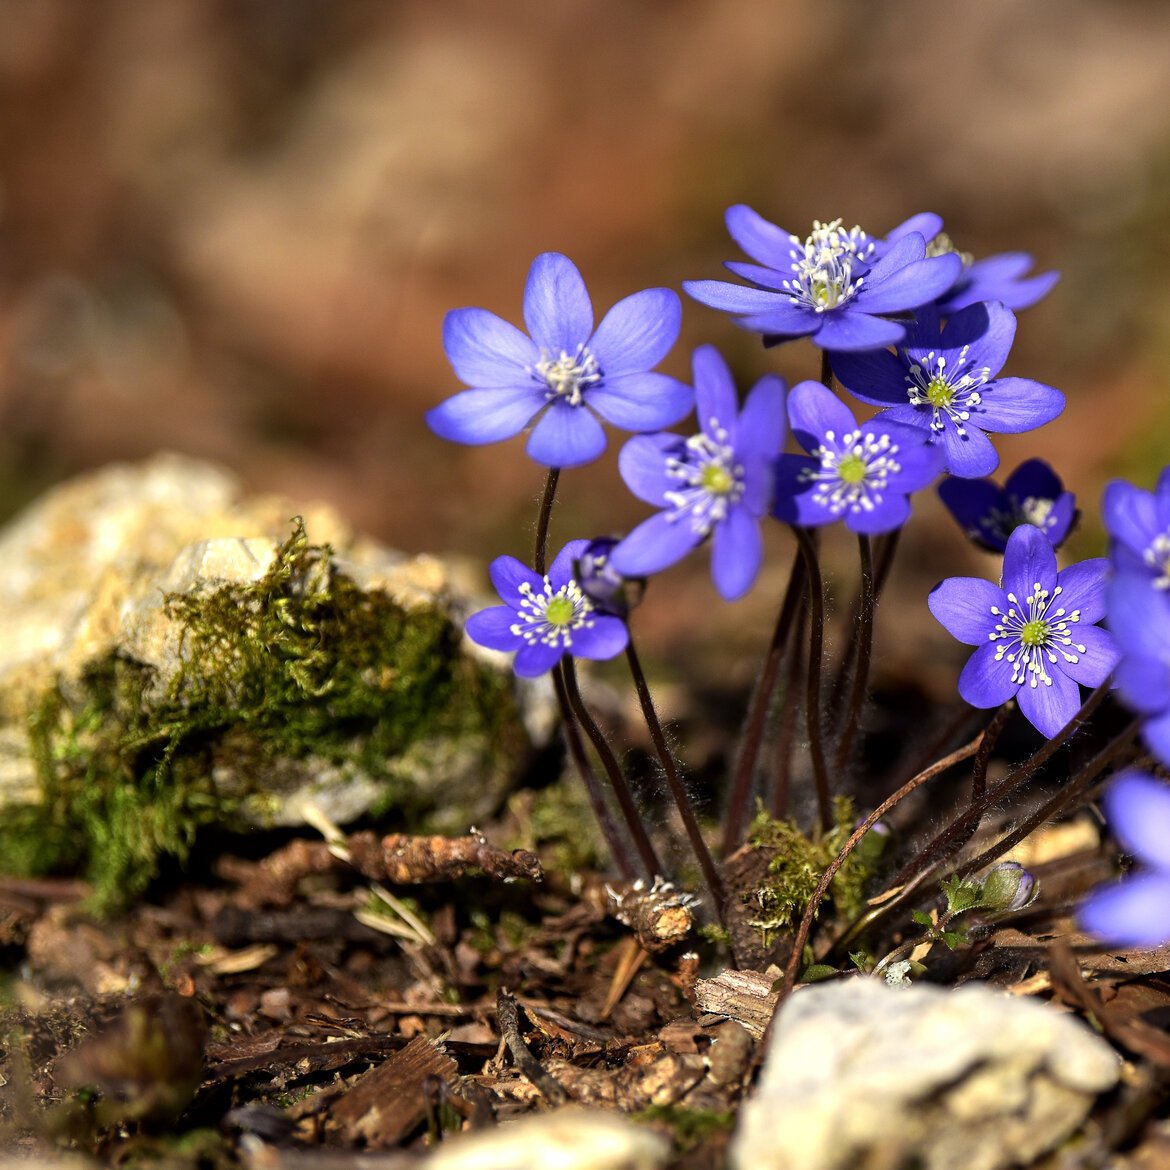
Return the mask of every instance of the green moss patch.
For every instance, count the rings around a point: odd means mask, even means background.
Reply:
[[[262,579],[190,595],[169,595],[164,605],[182,632],[180,668],[164,688],[149,666],[118,656],[92,665],[78,685],[47,694],[28,726],[43,794],[42,807],[10,814],[0,829],[0,854],[13,872],[80,871],[94,884],[97,905],[107,908],[141,893],[165,857],[186,858],[199,828],[210,823],[232,825],[243,807],[264,800],[265,774],[279,760],[310,758],[355,769],[381,784],[380,808],[393,808],[403,825],[419,824],[433,802],[390,765],[434,742],[474,743],[488,772],[521,749],[522,738],[510,681],[479,666],[460,651],[460,633],[445,613],[433,608],[405,608],[379,591],[364,591],[336,567],[329,546],[312,545],[299,521]],[[247,763],[232,770],[253,779],[228,791],[214,780],[215,763],[226,758]]]

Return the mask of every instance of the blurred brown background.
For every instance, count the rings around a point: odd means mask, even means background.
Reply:
[[[737,256],[721,222],[726,205],[743,201],[794,232],[836,215],[881,234],[917,209],[940,211],[957,245],[979,255],[1019,247],[1065,275],[1049,300],[1025,313],[1008,371],[1060,386],[1070,398],[1066,416],[1037,436],[1001,442],[1005,472],[1031,453],[1048,456],[1093,514],[1103,478],[1122,469],[1149,482],[1169,454],[1170,7],[1161,0],[981,0],[977,3],[668,0],[1,0],[0,38],[0,512],[7,514],[48,484],[85,468],[170,448],[228,463],[251,488],[330,500],[358,526],[403,549],[523,555],[542,471],[524,457],[521,440],[473,451],[440,442],[423,425],[423,411],[460,387],[442,355],[440,327],[447,308],[480,304],[518,323],[524,276],[538,251],[564,250],[582,267],[598,312],[638,288],[720,275],[720,261]],[[716,312],[685,302],[683,339],[664,367],[687,378],[691,346],[716,341],[747,381],[772,368],[794,379],[817,375],[817,352],[804,343],[767,352]],[[629,527],[646,513],[617,480],[618,434],[601,464],[565,475],[555,540]],[[719,629],[754,642],[779,589],[789,542],[774,532],[774,557],[752,599],[720,610]],[[926,571],[987,571],[940,522],[932,498],[915,546]],[[716,611],[703,555],[663,580],[674,614]],[[647,610],[643,625],[662,648],[677,631],[676,617]],[[1079,551],[1100,552],[1091,515]]]

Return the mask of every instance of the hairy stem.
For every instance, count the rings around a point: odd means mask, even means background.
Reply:
[[[785,971],[780,1003],[785,998],[795,984],[803,952],[820,905],[833,879],[866,833],[884,816],[902,800],[924,783],[977,752],[984,734],[981,730],[975,738],[913,777],[883,802],[860,823],[820,879],[802,918]]]
[[[860,588],[857,606],[856,637],[848,643],[857,649],[846,657],[853,662],[848,701],[844,708],[844,715],[839,722],[840,734],[834,758],[834,771],[841,772],[848,762],[859,725],[867,692],[873,639],[873,622],[876,597],[875,593],[872,552],[868,536],[859,533],[858,538],[861,571]],[[839,680],[843,684],[847,671],[846,666],[847,660],[843,660]]]
[[[590,740],[601,761],[640,858],[645,869],[644,877],[652,878],[664,872],[638,810],[625,776],[605,736],[586,708],[580,693],[573,659],[566,654],[561,663],[566,694],[570,707]]]
[[[667,742],[653,703],[653,699],[631,637],[626,649],[627,660],[647,725],[659,760],[663,768],[671,794],[684,825],[689,842],[702,871],[715,905],[720,922],[724,922],[725,889],[721,878],[705,842],[692,805]]]
[[[893,881],[892,886],[904,885],[919,873],[938,864],[968,841],[988,810],[1009,797],[1029,779],[1078,732],[1108,693],[1111,682],[1107,680],[1092,693],[1069,723],[1022,764],[1018,765],[999,783],[985,790],[983,796],[969,805],[966,811],[929,842],[925,848],[903,868]]]
[[[545,575],[547,567],[547,545],[550,520],[560,474],[560,468],[549,468],[537,518],[533,566],[535,572],[541,576]]]
[[[822,830],[827,831],[832,827],[833,818],[824,747],[820,700],[824,629],[824,605],[823,584],[814,543],[808,529],[792,526],[799,543],[808,582],[808,594],[810,609],[810,629],[806,715],[819,816]]]
[[[560,664],[552,672],[555,691],[562,716],[562,725],[569,752],[586,789],[590,804],[611,854],[624,880],[633,880],[640,869],[631,853],[628,840],[619,831],[599,780],[588,759],[568,697]]]
[[[741,841],[752,791],[757,763],[781,664],[791,633],[804,586],[800,560],[794,557],[785,593],[777,618],[767,656],[752,693],[734,772],[732,788],[726,811],[723,844],[724,855],[729,854]]]

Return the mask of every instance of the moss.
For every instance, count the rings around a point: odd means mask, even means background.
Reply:
[[[18,812],[0,828],[0,851],[12,872],[81,871],[94,885],[97,908],[110,908],[142,892],[166,857],[186,859],[200,826],[241,821],[243,808],[254,815],[268,793],[262,778],[276,760],[308,758],[366,773],[380,784],[379,809],[394,808],[407,825],[418,822],[430,802],[394,764],[426,741],[473,743],[484,769],[494,769],[521,745],[515,702],[507,678],[487,671],[460,652],[460,631],[438,609],[404,608],[379,591],[366,592],[335,567],[329,546],[312,545],[299,519],[266,574],[257,582],[165,598],[166,611],[181,629],[180,668],[164,687],[144,664],[117,656],[94,664],[76,686],[52,690],[29,721],[29,734],[43,795],[42,807]],[[215,778],[215,764],[227,758],[246,779],[230,785]]]
[[[828,832],[814,837],[807,836],[791,821],[774,819],[761,810],[752,824],[749,833],[750,845],[773,854],[768,866],[768,876],[755,893],[753,904],[760,908],[752,924],[762,931],[766,946],[775,933],[793,926],[804,912],[822,876],[853,832],[857,819],[852,800],[838,796],[834,801],[834,825]],[[874,859],[867,851],[859,849],[852,853],[830,885],[828,895],[838,913],[847,918],[855,917],[864,908],[864,889],[874,873]]]
[[[634,1120],[666,1128],[670,1131],[678,1150],[683,1153],[691,1152],[713,1137],[731,1131],[735,1124],[735,1113],[728,1111],[690,1108],[674,1105],[652,1105],[632,1115]]]

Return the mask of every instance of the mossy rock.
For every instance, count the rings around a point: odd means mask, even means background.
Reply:
[[[0,698],[0,868],[7,873],[81,871],[94,883],[99,904],[125,901],[143,890],[166,857],[186,858],[200,828],[213,825],[232,830],[303,823],[306,800],[341,824],[368,813],[394,825],[460,832],[500,803],[528,752],[529,743],[511,673],[468,652],[438,561],[412,561],[366,547],[350,561],[313,539],[298,517],[283,540],[219,536],[184,545],[166,567],[125,580],[126,555],[90,584],[85,606],[39,676],[22,662]]]

